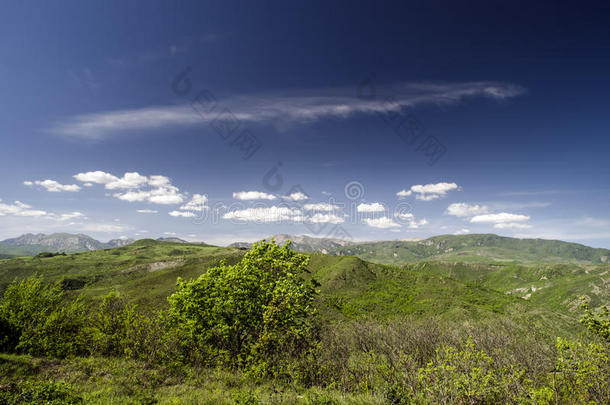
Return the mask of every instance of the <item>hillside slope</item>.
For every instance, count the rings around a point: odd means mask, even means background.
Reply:
[[[367,262],[357,257],[341,257],[318,254],[310,254],[309,275],[321,283],[319,303],[324,319],[337,321],[365,317],[384,319],[400,316],[420,318],[435,317],[456,320],[492,319],[506,317],[539,326],[541,330],[557,332],[575,330],[579,328],[576,316],[563,314],[547,309],[540,303],[535,304],[519,297],[494,290],[484,285],[476,285],[417,268],[401,268]],[[0,261],[0,290],[14,279],[39,274],[49,280],[61,280],[65,288],[84,295],[92,300],[97,300],[113,289],[117,290],[145,311],[165,308],[167,296],[174,291],[177,277],[194,278],[223,261],[232,264],[240,260],[246,251],[236,248],[227,248],[146,240],[141,240],[124,247],[45,258],[24,257]]]
[[[428,261],[472,262],[499,263],[565,263],[588,264],[601,264],[610,262],[610,250],[590,247],[579,244],[555,240],[533,239],[520,239],[500,236],[493,234],[473,234],[471,235],[441,235],[418,241],[391,241],[373,242],[354,244],[333,249],[328,253],[336,255],[354,255],[373,262],[387,264],[402,264],[411,262]]]

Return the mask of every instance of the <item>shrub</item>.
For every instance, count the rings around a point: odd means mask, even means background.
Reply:
[[[172,323],[179,333],[187,335],[189,348],[199,352],[198,362],[223,365],[232,368],[245,368],[257,375],[278,375],[286,371],[284,360],[302,355],[311,345],[315,338],[315,310],[313,304],[316,292],[311,282],[305,282],[302,277],[309,258],[291,250],[288,243],[283,248],[273,243],[260,242],[254,245],[241,262],[231,266],[224,264],[210,269],[196,280],[188,281],[178,280],[176,293],[169,297],[170,309],[169,313]]]
[[[587,328],[590,331],[610,343],[610,312],[607,307],[603,307],[600,315],[596,316],[590,309],[588,301],[584,301],[582,307],[586,313],[581,320],[581,321]]]
[[[78,299],[66,303],[59,283],[52,285],[45,285],[40,277],[31,277],[18,282],[13,282],[6,290],[0,303],[0,323],[2,327],[0,340],[4,343],[5,350],[38,355],[44,355],[62,357],[85,353],[88,347],[87,336],[84,328],[86,320],[86,309],[83,303]]]
[[[608,350],[600,344],[592,343],[585,345],[579,342],[572,342],[558,337],[557,342],[558,357],[556,367],[558,396],[566,403],[610,403],[610,360]]]

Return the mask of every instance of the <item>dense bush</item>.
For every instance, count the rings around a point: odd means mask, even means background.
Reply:
[[[588,328],[588,330],[597,335],[608,342],[610,342],[610,312],[607,307],[603,307],[600,314],[597,316],[593,314],[589,306],[589,301],[584,301],[582,307],[586,313],[580,321]]]
[[[313,304],[316,292],[312,283],[304,280],[302,276],[306,269],[308,258],[291,250],[288,244],[282,247],[272,243],[261,242],[254,245],[241,262],[231,266],[223,264],[210,269],[196,280],[188,281],[178,280],[177,292],[169,297],[169,316],[177,332],[187,335],[185,346],[191,353],[195,352],[200,356],[194,360],[205,364],[247,369],[261,375],[279,375],[286,371],[284,361],[304,354],[315,342],[316,329],[315,324],[316,311]]]
[[[59,283],[51,285],[45,285],[40,277],[32,277],[12,284],[7,288],[0,304],[0,339],[3,343],[5,350],[38,355],[43,355],[59,357],[82,354],[88,350],[88,336],[85,330],[87,319],[87,312],[84,303],[79,299],[68,301],[64,300],[64,294]]]

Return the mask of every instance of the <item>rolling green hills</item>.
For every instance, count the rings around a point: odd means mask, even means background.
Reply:
[[[386,319],[398,316],[420,318],[432,316],[455,320],[491,319],[504,317],[540,325],[542,329],[556,333],[579,329],[576,314],[558,310],[557,306],[547,307],[543,300],[536,299],[526,300],[519,294],[507,294],[507,289],[498,287],[503,281],[483,281],[465,275],[468,271],[441,265],[422,265],[399,267],[368,262],[357,257],[335,256],[313,253],[308,267],[311,276],[321,284],[320,307],[325,319],[338,321],[366,317]],[[65,288],[95,301],[114,288],[144,310],[153,310],[165,307],[167,296],[174,292],[176,278],[195,278],[207,269],[224,261],[231,264],[240,260],[244,253],[243,249],[157,241],[148,239],[118,248],[76,253],[48,258],[22,257],[0,261],[0,289],[15,279],[38,274],[51,281],[61,281]],[[522,283],[512,283],[509,287],[516,288]],[[485,271],[482,265],[478,274]],[[522,280],[529,283],[530,279]]]
[[[610,262],[610,250],[590,247],[579,244],[555,240],[533,239],[520,239],[500,236],[493,234],[473,234],[471,235],[443,235],[417,241],[388,241],[359,243],[333,249],[328,253],[336,255],[354,255],[373,262],[387,264],[399,264],[422,261],[476,262],[483,263],[564,263],[587,264],[601,264]]]

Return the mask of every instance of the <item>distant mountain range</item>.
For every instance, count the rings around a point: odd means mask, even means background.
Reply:
[[[29,233],[18,237],[0,241],[0,254],[9,255],[34,255],[43,252],[80,252],[111,248],[120,247],[133,243],[135,239],[114,239],[104,243],[84,234],[55,233],[50,235],[44,234],[33,234]]]
[[[319,238],[302,235],[277,234],[265,239],[269,241],[273,238],[276,243],[282,245],[286,243],[289,239],[291,242],[292,249],[298,252],[317,252],[326,254],[341,248],[352,244],[351,242],[344,240],[332,238]],[[230,245],[228,247],[248,248],[252,247],[252,243],[244,242],[237,242]]]

